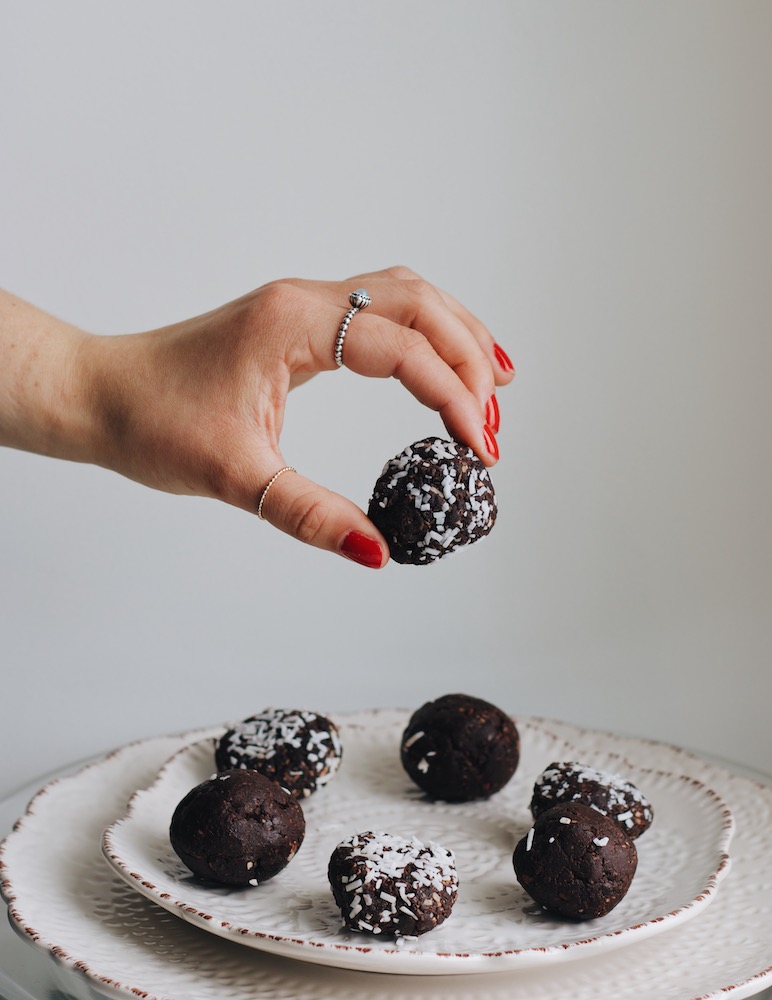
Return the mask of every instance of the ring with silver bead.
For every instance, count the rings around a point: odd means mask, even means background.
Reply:
[[[343,362],[342,358],[344,343],[349,324],[356,313],[367,308],[371,303],[371,297],[365,289],[359,288],[349,294],[349,302],[351,307],[344,316],[339,328],[336,339],[334,352],[335,362],[338,367],[343,367]]]

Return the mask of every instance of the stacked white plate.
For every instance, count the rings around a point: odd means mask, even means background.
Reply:
[[[518,772],[502,792],[487,801],[453,805],[427,802],[411,784],[399,764],[399,743],[409,712],[374,711],[345,716],[329,713],[341,727],[344,761],[335,779],[304,802],[307,836],[295,860],[270,882],[251,889],[212,888],[197,882],[181,864],[168,843],[169,819],[180,797],[214,772],[213,739],[223,728],[132,744],[43,789],[0,850],[2,888],[13,923],[31,942],[51,953],[63,970],[78,968],[86,997],[93,987],[109,995],[144,996],[151,1000],[229,1000],[387,997],[562,998],[569,992],[576,1000],[750,996],[772,983],[772,791],[673,747],[593,732],[557,722],[517,718],[523,746]],[[655,808],[655,823],[638,841],[639,867],[626,898],[607,917],[580,924],[555,920],[535,907],[517,884],[511,862],[513,848],[532,823],[528,809],[534,779],[552,760],[575,760],[624,775],[646,794]],[[327,860],[338,841],[367,828],[432,839],[455,851],[461,885],[458,902],[446,923],[418,940],[399,943],[344,931],[327,883]]]

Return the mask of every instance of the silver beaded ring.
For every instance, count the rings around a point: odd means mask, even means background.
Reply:
[[[358,311],[366,309],[371,303],[371,299],[367,291],[360,288],[350,293],[349,300],[351,307],[345,314],[338,331],[334,351],[335,362],[338,367],[343,367],[342,355],[344,342],[349,324],[352,318]]]

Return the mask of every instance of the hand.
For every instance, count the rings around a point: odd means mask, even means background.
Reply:
[[[454,299],[405,268],[394,268],[337,282],[288,280],[270,283],[207,314],[159,330],[124,336],[85,336],[78,343],[77,362],[96,422],[88,459],[150,486],[174,493],[215,497],[254,513],[266,484],[286,462],[279,443],[288,391],[322,371],[335,371],[334,343],[351,291],[361,286],[369,292],[373,304],[353,317],[344,343],[343,364],[364,377],[396,377],[422,403],[439,412],[451,436],[471,447],[488,467],[498,459],[496,387],[512,380],[513,367],[481,322]],[[279,476],[264,501],[263,518],[296,538],[376,568],[388,561],[388,545],[362,510],[348,500],[293,472]]]

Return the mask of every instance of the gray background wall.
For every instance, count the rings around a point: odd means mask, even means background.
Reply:
[[[417,704],[449,690],[470,690],[520,714],[539,714],[666,740],[771,769],[772,542],[770,425],[772,210],[771,5],[763,2],[552,2],[231,3],[74,1],[69,3],[5,3],[0,10],[0,273],[4,286],[76,324],[105,333],[140,330],[193,315],[278,276],[334,277],[403,262],[454,293],[482,317],[519,367],[515,385],[500,392],[502,459],[494,474],[501,514],[491,539],[431,568],[389,567],[379,575],[299,545],[246,513],[209,501],[156,494],[106,471],[0,451],[0,644],[3,721],[0,791],[55,765],[136,738],[244,716],[271,703],[333,709]],[[385,459],[441,424],[397,386],[342,373],[325,375],[292,396],[282,444],[287,460],[364,505]]]

